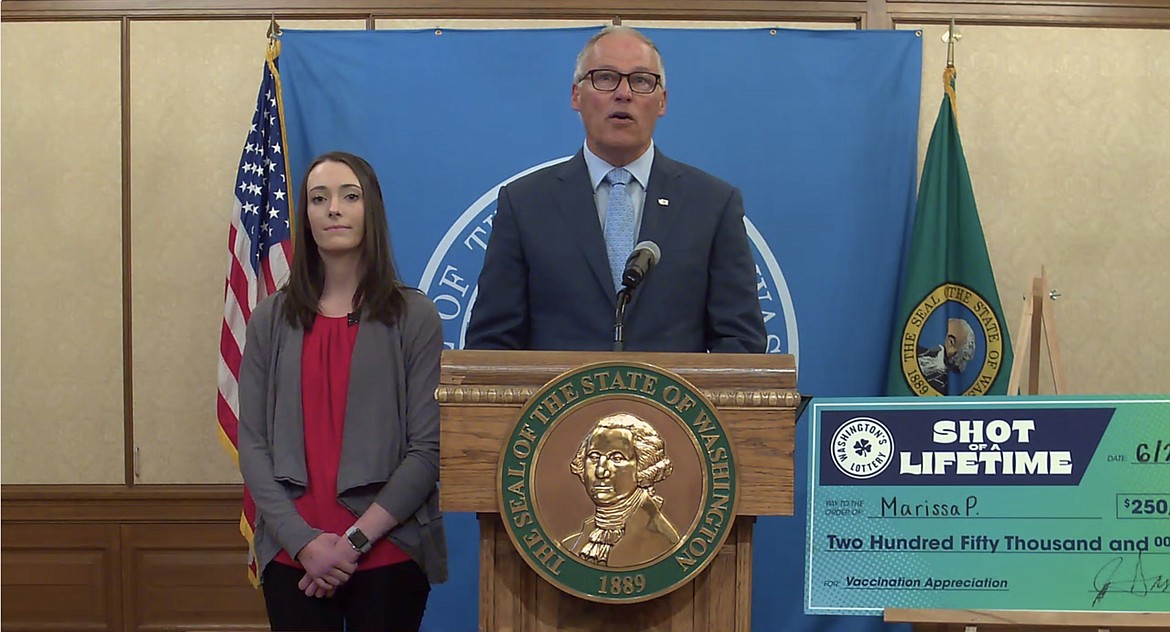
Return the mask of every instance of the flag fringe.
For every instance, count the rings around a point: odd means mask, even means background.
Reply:
[[[294,192],[295,188],[293,180],[294,176],[289,163],[288,145],[282,94],[282,80],[276,64],[276,60],[280,53],[281,43],[278,37],[272,37],[269,42],[266,62],[273,76],[275,88],[275,95],[280,122],[281,132],[282,155],[285,163],[285,172],[290,179],[287,183],[289,214],[290,234],[295,235],[295,228],[296,214],[293,210],[296,206]],[[295,249],[295,239],[293,245]]]

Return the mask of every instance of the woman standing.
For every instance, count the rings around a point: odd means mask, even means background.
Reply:
[[[257,507],[254,548],[272,630],[398,631],[419,629],[431,584],[446,580],[446,544],[438,506],[439,410],[434,395],[438,383],[442,338],[439,318],[433,304],[422,294],[401,285],[393,265],[383,199],[376,175],[365,159],[337,151],[318,157],[308,169],[297,200],[293,259],[288,284],[258,305],[251,316],[239,379],[239,465]]]

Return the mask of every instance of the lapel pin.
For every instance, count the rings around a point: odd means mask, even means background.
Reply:
[[[669,206],[669,200],[666,198],[658,198],[657,203],[661,206]]]

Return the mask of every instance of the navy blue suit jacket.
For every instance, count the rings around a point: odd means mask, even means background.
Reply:
[[[616,301],[603,235],[583,151],[571,159],[525,176],[500,189],[497,208],[465,342],[467,349],[612,350]],[[659,245],[663,256],[634,294],[625,317],[625,348],[630,351],[721,352],[765,352],[766,334],[756,290],[757,275],[746,234],[741,194],[735,187],[700,170],[672,160],[656,150],[646,195],[638,241],[650,240]]]

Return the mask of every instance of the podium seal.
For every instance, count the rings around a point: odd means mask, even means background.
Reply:
[[[552,380],[528,400],[508,438],[498,465],[498,503],[506,532],[523,559],[533,570],[562,591],[594,602],[637,603],[667,594],[696,577],[715,557],[731,530],[736,512],[736,462],[730,442],[709,401],[682,377],[654,366],[640,363],[603,362],[579,367]]]

